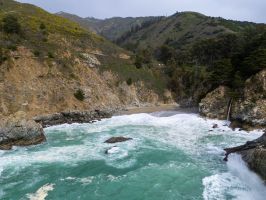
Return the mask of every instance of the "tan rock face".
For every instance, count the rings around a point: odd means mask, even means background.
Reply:
[[[266,70],[264,70],[247,80],[245,84],[244,95],[244,99],[239,101],[235,102],[232,110],[232,118],[236,119],[240,119],[245,122],[258,126],[266,126]]]
[[[28,116],[33,116],[53,113],[71,110],[89,110],[121,107],[137,103],[142,103],[146,102],[154,104],[159,100],[158,95],[151,90],[147,89],[145,85],[141,82],[128,86],[123,83],[119,82],[118,77],[111,72],[100,73],[96,67],[96,69],[88,67],[87,63],[80,61],[70,68],[66,67],[48,59],[45,61],[40,60],[33,55],[31,51],[23,47],[19,47],[15,53],[19,56],[17,58],[3,64],[0,69],[0,115],[7,116],[18,111],[22,111],[26,112]],[[80,101],[74,97],[74,93],[80,88],[84,93],[85,98],[84,101]],[[99,55],[93,55],[94,58]]]
[[[211,118],[226,119],[227,117],[227,111],[228,105],[230,98],[228,97],[228,93],[230,90],[230,89],[224,86],[221,86],[209,93],[207,95],[204,99],[202,99],[199,105],[199,110],[202,115]]]
[[[14,114],[3,120],[4,119],[1,120],[0,125],[0,149],[6,150],[11,149],[13,145],[20,146],[26,146],[31,145],[38,144],[45,141],[46,140],[44,134],[43,129],[41,125],[32,120],[27,119],[26,114],[26,113],[21,111]]]
[[[264,70],[247,80],[245,84],[244,93],[244,98],[239,100],[233,100],[231,112],[231,119],[241,121],[254,126],[259,126],[266,127],[266,70]],[[220,87],[211,92],[203,99],[199,105],[200,113],[204,116],[211,118],[226,119],[227,112],[228,108],[228,103],[230,99],[229,95],[230,89],[225,87],[221,86]]]

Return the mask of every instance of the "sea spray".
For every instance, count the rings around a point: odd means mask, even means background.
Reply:
[[[48,194],[51,190],[52,192],[54,188],[54,184],[47,184],[43,186],[36,191],[37,192],[33,194],[29,194],[27,195],[29,199],[30,200],[45,200],[48,195]]]
[[[56,199],[63,196],[65,200],[80,199],[120,200],[125,199],[174,199],[184,200],[189,199],[216,199],[237,199],[250,192],[259,200],[261,191],[250,188],[247,181],[234,171],[230,159],[228,164],[222,161],[224,153],[222,148],[242,144],[248,140],[255,139],[263,133],[255,130],[251,135],[244,131],[234,131],[223,125],[225,121],[213,120],[207,120],[195,114],[169,113],[139,114],[118,116],[91,124],[83,124],[63,125],[46,128],[47,143],[40,145],[24,148],[17,148],[10,152],[1,153],[0,168],[2,172],[0,176],[0,188],[2,199],[24,199],[33,193],[36,197],[36,185],[43,185],[43,183],[53,183],[53,191],[49,190],[46,194],[46,199]],[[131,140],[113,145],[104,143],[108,138],[119,136],[134,138]],[[105,154],[105,150],[118,146],[112,154]],[[213,124],[217,124],[218,128],[212,129]],[[246,171],[242,170],[244,174],[250,172],[246,167]]]

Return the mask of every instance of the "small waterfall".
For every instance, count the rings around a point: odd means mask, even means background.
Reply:
[[[227,121],[230,121],[230,115],[231,111],[232,101],[233,101],[231,97],[228,104],[227,117]]]

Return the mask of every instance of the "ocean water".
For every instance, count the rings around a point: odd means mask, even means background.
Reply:
[[[225,121],[203,119],[196,114],[189,114],[170,112],[160,112],[151,114],[140,114],[117,116],[91,124],[84,124],[62,125],[44,129],[47,137],[47,143],[25,148],[17,147],[10,151],[0,151],[0,200],[7,200],[79,200],[204,200],[265,200],[266,189],[259,177],[249,170],[239,156],[231,155],[227,164],[223,160],[223,148],[238,145],[261,136],[262,132],[256,131],[249,133],[242,131],[233,131],[228,128]],[[103,142],[113,136],[121,136],[134,138],[124,143],[108,144]],[[218,124],[219,128],[215,129],[211,132],[213,124]],[[104,152],[111,147],[108,155]]]

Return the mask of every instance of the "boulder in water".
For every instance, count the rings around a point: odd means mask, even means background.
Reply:
[[[132,140],[132,138],[120,137],[113,137],[105,141],[105,143],[112,143],[110,144],[114,143],[118,143],[123,142],[130,140]]]
[[[26,118],[26,114],[20,111],[15,114],[10,116],[6,119],[2,119],[0,122],[0,149],[3,150],[8,150],[12,149],[12,146],[25,146],[38,144],[42,142],[47,141],[46,140],[42,126],[34,121]]]
[[[218,128],[218,124],[214,124],[212,128],[215,128],[213,129]]]

